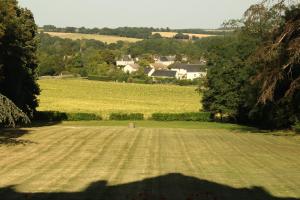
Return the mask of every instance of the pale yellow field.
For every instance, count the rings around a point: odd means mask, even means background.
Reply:
[[[157,33],[161,35],[163,37],[169,38],[173,38],[177,33],[178,32],[154,32],[151,34],[155,34]],[[215,36],[216,35],[202,34],[197,34],[187,33],[183,33],[190,36],[191,37],[195,36],[199,38],[202,38]]]
[[[197,112],[201,107],[200,100],[201,98],[199,94],[195,91],[196,87],[184,87],[172,85],[156,85],[134,84],[123,83],[105,82],[93,81],[78,79],[47,79],[43,80],[38,80],[42,91],[39,97],[40,101],[40,105],[39,110],[44,111],[78,112],[95,113],[100,114],[104,117],[111,113],[115,112],[136,113],[134,112],[142,113],[148,116],[155,112],[169,112],[173,113],[184,112]]]
[[[121,41],[133,43],[139,41],[141,41],[141,39],[133,38],[122,37],[116,36],[103,35],[91,34],[70,33],[51,32],[44,32],[52,36],[61,37],[59,38],[68,39],[76,40],[81,39],[91,39],[96,40],[110,44],[111,43],[117,43],[115,42]]]

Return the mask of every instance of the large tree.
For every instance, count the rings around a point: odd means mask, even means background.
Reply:
[[[37,61],[36,56],[37,42],[35,38],[37,32],[37,28],[32,13],[28,10],[19,7],[16,0],[1,0],[0,3],[0,78],[0,93],[1,93],[10,99],[23,111],[30,116],[32,116],[38,104],[37,97],[40,91],[36,81],[37,77],[36,78]]]
[[[208,89],[204,94],[203,103],[206,110],[216,113],[224,114],[240,122],[250,123],[257,126],[265,128],[286,128],[293,124],[299,116],[300,105],[299,82],[299,29],[300,25],[299,20],[299,5],[290,6],[283,1],[273,4],[269,4],[264,1],[263,3],[251,6],[246,12],[243,21],[243,26],[237,30],[232,39],[225,37],[221,39],[214,38],[209,41],[210,45],[206,45],[209,62],[211,66],[208,73]]]

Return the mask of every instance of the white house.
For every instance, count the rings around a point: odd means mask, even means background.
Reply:
[[[155,60],[155,63],[159,63],[164,65],[167,66],[168,66],[175,63],[176,57],[177,56],[162,56]]]
[[[205,66],[198,64],[187,64],[175,63],[175,64],[171,66],[171,70],[172,70],[177,72],[176,78],[179,79],[184,79],[193,80],[199,78],[208,76],[207,75],[207,70],[205,67]]]
[[[123,69],[123,70],[125,73],[129,73],[130,74],[139,70],[140,66],[137,64],[128,64],[130,65],[126,65]]]
[[[119,66],[124,66],[136,63],[134,61],[134,59],[130,56],[132,55],[127,55],[125,56],[124,56],[120,59],[116,61],[116,65]]]

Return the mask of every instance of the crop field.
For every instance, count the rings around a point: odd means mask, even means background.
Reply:
[[[161,35],[163,37],[168,38],[172,38],[178,33],[176,32],[152,32],[152,34],[156,34],[157,33]],[[194,36],[200,38],[211,37],[216,35],[202,34],[197,34],[187,33],[183,33],[185,34],[190,36],[190,37]]]
[[[39,127],[16,130],[0,130],[0,197],[4,200],[17,200],[21,199],[40,200],[71,200],[75,199],[104,200],[188,200],[300,200],[300,136],[276,136],[265,133],[249,133],[240,129],[214,128],[201,127],[201,123],[198,123],[199,129],[147,128],[140,127],[132,129],[126,127],[73,125],[69,124]],[[160,127],[168,127],[168,123],[162,123]]]
[[[51,32],[44,32],[52,36],[61,37],[59,38],[68,39],[76,40],[87,39],[91,39],[103,42],[110,44],[111,43],[115,43],[119,41],[121,41],[133,43],[139,41],[141,41],[141,39],[133,38],[122,37],[116,36],[103,35],[91,34],[70,33]]]
[[[142,113],[148,116],[155,112],[170,112],[174,113],[181,112],[196,112],[201,108],[200,101],[200,95],[195,91],[196,87],[185,87],[170,85],[156,85],[134,84],[122,83],[106,82],[92,81],[80,79],[43,79],[38,82],[40,85],[42,91],[40,97],[39,95],[40,105],[39,110],[44,111],[78,112],[95,113],[103,115],[105,118],[109,113],[118,112],[133,113],[135,112]]]

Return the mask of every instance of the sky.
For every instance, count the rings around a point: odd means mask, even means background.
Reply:
[[[132,27],[183,28],[203,28],[207,29],[214,28],[219,28],[222,23],[228,19],[237,19],[241,18],[245,10],[251,5],[261,1],[259,0],[19,0],[20,5],[29,9],[33,12],[37,24],[40,26],[51,24],[60,27],[72,26],[77,27],[85,26],[89,28],[98,27],[98,28],[107,27],[113,28],[127,26]]]

